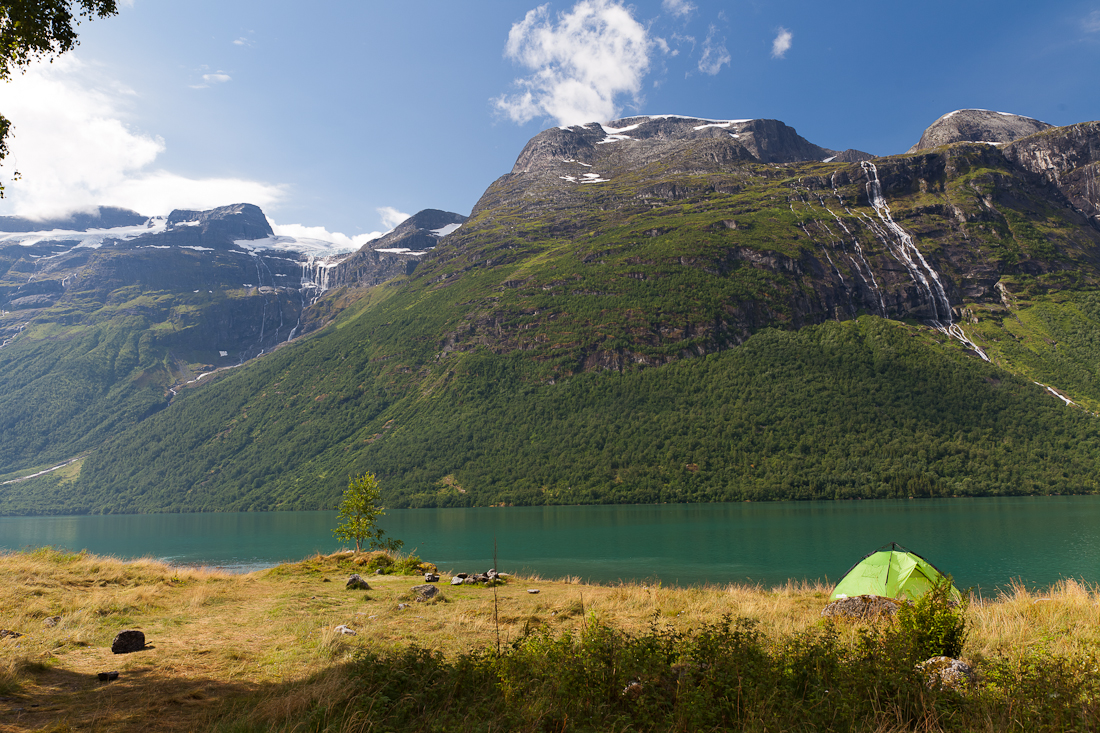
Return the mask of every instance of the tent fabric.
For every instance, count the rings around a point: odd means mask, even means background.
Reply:
[[[892,598],[914,600],[922,596],[944,575],[929,562],[915,553],[895,543],[890,543],[865,556],[851,568],[837,584],[829,600],[834,600],[863,595],[874,595]],[[961,598],[959,591],[952,585],[951,596],[957,600]]]

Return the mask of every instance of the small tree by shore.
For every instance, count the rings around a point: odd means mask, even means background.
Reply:
[[[356,477],[349,477],[349,484],[343,495],[338,515],[343,521],[333,532],[338,539],[355,542],[356,552],[360,552],[364,544],[371,550],[380,549],[396,553],[404,544],[402,540],[391,538],[385,538],[385,532],[377,526],[377,519],[384,514],[384,507],[380,505],[380,484],[375,475],[369,472]]]

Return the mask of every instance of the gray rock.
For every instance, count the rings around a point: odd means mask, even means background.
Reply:
[[[45,626],[51,628],[56,626],[61,620],[61,616],[55,616],[46,618],[43,622]]]
[[[440,576],[438,574],[429,572],[424,574],[424,579],[426,583],[431,583],[440,581]]]
[[[4,629],[0,629],[0,639],[7,638],[18,638],[24,635],[12,630]]]
[[[358,574],[354,574],[348,578],[346,585],[346,589],[351,590],[369,590],[371,589],[368,583]]]
[[[903,602],[896,599],[872,595],[860,595],[836,600],[827,604],[820,614],[824,617],[829,617],[841,620],[873,620],[893,617]]]
[[[926,685],[931,689],[939,688],[951,690],[964,694],[972,683],[975,675],[973,668],[968,664],[961,660],[944,656],[936,656],[918,664],[916,670],[925,677]]]
[[[540,593],[540,589],[534,588],[532,589],[527,589],[528,594],[538,594]]]
[[[338,625],[334,630],[339,633],[345,635],[355,635],[358,633],[356,631],[345,625]]]
[[[116,654],[122,654],[136,652],[144,649],[146,645],[145,635],[142,631],[136,630],[125,630],[118,633],[113,641],[111,648],[112,652]]]
[[[478,582],[476,578],[471,576],[469,576],[463,579],[463,583],[471,585],[475,584]]]
[[[412,586],[411,591],[413,592],[418,596],[418,600],[428,600],[437,596],[440,592],[438,586],[427,584]]]
[[[453,586],[457,585],[461,585],[465,582],[463,578],[456,575],[451,579],[450,584]]]
[[[907,152],[910,153],[958,142],[1010,143],[1018,139],[1052,127],[1050,124],[1024,116],[977,109],[967,109],[950,113],[940,118],[925,130],[919,142]]]

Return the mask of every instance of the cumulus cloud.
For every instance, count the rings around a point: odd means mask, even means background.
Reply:
[[[388,230],[392,230],[412,216],[402,212],[393,207],[387,207],[376,208],[383,224]]]
[[[275,234],[281,236],[288,236],[299,240],[308,239],[319,240],[336,244],[342,249],[358,249],[365,243],[383,236],[385,232],[374,232],[350,237],[341,232],[329,232],[324,226],[306,226],[298,224],[278,224],[269,218],[268,220]]]
[[[33,64],[25,73],[0,86],[0,110],[14,122],[9,157],[4,161],[2,177],[7,181],[2,213],[42,217],[103,205],[123,206],[147,215],[164,215],[174,208],[204,209],[236,202],[248,202],[263,206],[275,203],[285,195],[283,186],[232,178],[192,179],[153,166],[165,147],[164,139],[132,129],[125,123],[127,106],[136,98],[134,92],[98,75],[71,53],[50,63]],[[11,182],[14,170],[20,172],[21,180]]]
[[[549,116],[564,126],[618,117],[621,95],[631,95],[636,99],[649,68],[651,51],[658,46],[645,28],[619,0],[581,0],[568,12],[552,17],[547,4],[527,12],[524,20],[512,25],[504,54],[534,72],[516,82],[520,93],[497,97],[493,102],[498,110],[514,121],[521,124],[541,116]]]
[[[704,43],[702,55],[699,60],[698,67],[700,71],[712,76],[718,74],[722,66],[731,64],[731,57],[724,43],[716,41],[717,27],[711,25]]]
[[[1100,32],[1100,10],[1094,10],[1083,20],[1082,25],[1084,30],[1089,33]]]
[[[411,216],[389,206],[376,209],[382,223],[386,230],[356,235],[350,237],[341,232],[329,232],[324,226],[306,226],[298,224],[277,224],[269,218],[272,229],[276,235],[293,237],[300,240],[305,239],[319,240],[333,243],[344,249],[359,248],[365,243],[383,237]]]
[[[695,5],[687,0],[662,0],[662,6],[665,11],[677,16],[688,16],[696,9]]]
[[[793,34],[784,27],[780,27],[774,40],[773,41],[771,54],[773,58],[784,58],[792,44]]]

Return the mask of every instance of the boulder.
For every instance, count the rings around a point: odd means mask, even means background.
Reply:
[[[334,630],[339,633],[345,635],[355,635],[358,633],[356,631],[345,625],[336,626]]]
[[[113,641],[111,648],[112,652],[116,654],[122,654],[136,652],[144,649],[146,644],[145,636],[143,632],[138,630],[125,630],[118,633]]]
[[[820,614],[824,617],[831,617],[840,620],[875,620],[893,617],[903,602],[893,598],[871,595],[861,595],[836,600],[827,604]]]
[[[440,581],[440,576],[438,574],[429,572],[424,574],[424,579],[426,583],[431,583]]]
[[[47,627],[51,628],[56,626],[61,620],[61,616],[55,616],[44,619],[43,624]]]
[[[457,575],[451,578],[450,584],[453,586],[457,585],[461,585],[464,583],[464,579]]]
[[[346,589],[351,590],[369,590],[371,589],[368,583],[358,574],[353,574],[348,579],[346,585]]]
[[[437,596],[440,592],[438,586],[427,584],[412,586],[411,591],[417,595],[417,600],[428,600]]]
[[[540,589],[534,588],[532,589],[527,589],[528,594],[538,594],[540,593]]]
[[[951,690],[963,694],[974,680],[974,670],[970,665],[961,660],[944,656],[937,656],[920,663],[916,666],[916,670],[924,677],[926,685],[931,689],[937,688]]]
[[[22,636],[22,634],[18,632],[12,630],[4,629],[0,629],[0,639],[7,638],[18,638]]]

